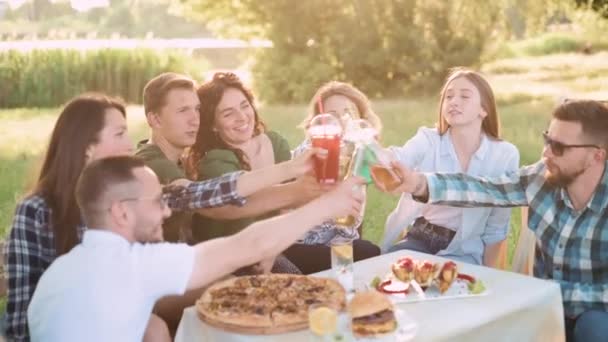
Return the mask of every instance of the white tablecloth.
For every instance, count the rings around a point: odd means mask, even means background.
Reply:
[[[418,328],[414,341],[553,341],[560,342],[565,340],[564,333],[563,308],[559,286],[555,283],[504,271],[461,263],[460,271],[474,276],[482,280],[488,290],[488,294],[483,296],[398,304],[399,308],[416,321]],[[309,340],[310,332],[306,330],[287,334],[268,336],[251,336],[228,333],[204,324],[198,319],[195,309],[192,307],[185,310],[176,335],[175,342],[194,341],[282,341],[296,342]],[[442,258],[410,251],[399,251],[355,263],[355,288],[363,288],[376,276],[381,276],[390,271],[390,264],[400,257],[407,255],[419,259],[446,261]],[[316,274],[318,276],[331,276],[330,270]]]

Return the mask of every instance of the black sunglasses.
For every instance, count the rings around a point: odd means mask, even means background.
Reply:
[[[601,149],[601,147],[597,145],[591,144],[575,144],[569,145],[552,139],[548,136],[548,132],[546,131],[542,133],[544,141],[545,146],[550,146],[552,153],[556,156],[562,156],[567,148],[596,148]]]

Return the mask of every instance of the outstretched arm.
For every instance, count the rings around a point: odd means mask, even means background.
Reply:
[[[257,216],[280,209],[295,207],[302,203],[306,203],[328,190],[318,183],[313,175],[305,175],[296,180],[285,184],[275,185],[261,190],[248,197],[245,205],[241,206],[231,205],[215,208],[197,209],[198,213],[204,216],[222,220],[229,219],[237,219]]]
[[[361,192],[356,190],[355,185],[363,184],[363,180],[356,178],[352,178],[346,181],[335,190],[289,213],[263,221],[256,222],[237,234],[204,242],[195,246],[195,265],[187,288],[195,288],[203,286],[243,266],[253,264],[266,259],[272,258],[292,244],[308,230],[328,219],[335,217],[358,213],[363,199]]]
[[[231,205],[241,206],[245,204],[245,197],[249,196],[258,191],[300,176],[310,172],[313,168],[313,157],[325,158],[328,151],[321,149],[314,149],[295,159],[268,167],[248,172],[235,172],[204,181],[192,182],[181,179],[173,181],[164,191],[170,208],[176,211],[193,210]]]
[[[544,169],[544,164],[540,162],[533,165],[524,167],[517,171],[508,173],[498,177],[488,178],[471,176],[463,174],[449,174],[435,173],[425,174],[412,171],[397,162],[392,165],[403,181],[401,185],[393,192],[400,193],[411,193],[415,199],[423,202],[460,207],[512,207],[528,205],[526,190],[530,184],[538,185],[543,183],[536,178],[543,177]],[[381,190],[386,191],[381,186],[377,181],[376,184]]]

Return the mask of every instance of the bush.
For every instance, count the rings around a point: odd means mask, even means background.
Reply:
[[[522,42],[521,47],[523,55],[532,56],[539,56],[559,53],[578,52],[584,47],[584,41],[578,37],[567,34],[546,34],[536,38]]]
[[[26,53],[12,50],[0,52],[0,107],[6,108],[25,107],[47,107],[60,105],[76,95],[86,91],[98,91],[121,97],[126,101],[134,103],[141,103],[142,90],[146,82],[157,74],[168,71],[192,74],[192,61],[185,55],[173,52],[159,52],[147,49],[122,50],[118,49],[103,49],[83,52],[76,50],[33,50]]]

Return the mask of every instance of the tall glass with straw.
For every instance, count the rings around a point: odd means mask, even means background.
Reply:
[[[319,114],[314,117],[309,124],[308,133],[312,146],[325,149],[328,153],[326,157],[322,159],[318,158],[315,161],[315,172],[318,182],[324,184],[333,184],[338,182],[340,149],[342,131],[342,127],[338,119],[330,114]]]

